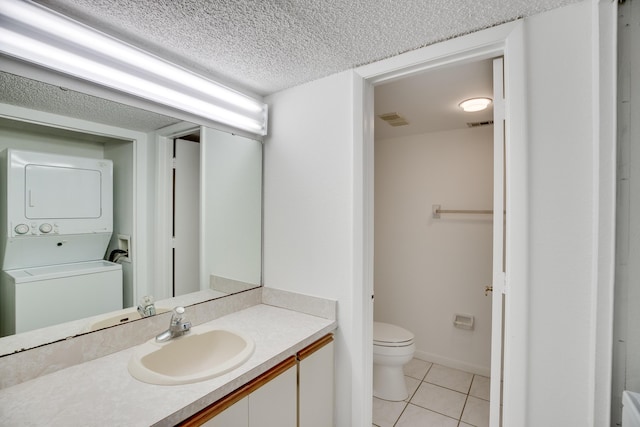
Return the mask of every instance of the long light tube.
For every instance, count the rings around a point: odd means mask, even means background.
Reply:
[[[34,3],[22,0],[3,0],[0,4],[0,52],[30,62],[87,80],[161,104],[184,111],[259,135],[266,135],[267,107],[261,101],[232,90],[97,31]]]

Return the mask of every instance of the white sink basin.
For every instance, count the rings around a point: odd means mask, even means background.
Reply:
[[[108,327],[114,326],[134,320],[141,319],[142,317],[139,313],[136,308],[130,308],[128,309],[119,311],[119,312],[109,317],[100,320],[95,322],[90,326],[89,331],[94,331]],[[156,314],[166,313],[171,310],[164,308],[156,308]]]
[[[252,339],[240,333],[222,329],[195,327],[187,334],[164,343],[158,343],[153,339],[143,344],[136,349],[129,362],[128,369],[131,375],[141,381],[152,384],[161,385],[172,385],[193,383],[216,377],[232,370],[244,363],[253,353],[255,345]]]

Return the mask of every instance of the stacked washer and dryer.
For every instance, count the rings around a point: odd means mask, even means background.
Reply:
[[[113,231],[113,163],[109,160],[67,156],[10,149],[0,152],[0,291],[0,336],[23,332],[121,309],[123,304],[122,265],[103,260]]]

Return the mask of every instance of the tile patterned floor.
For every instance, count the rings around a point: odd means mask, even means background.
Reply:
[[[391,402],[373,397],[373,426],[380,427],[487,427],[489,423],[489,378],[446,367],[417,359],[414,359],[405,366],[405,377],[409,391],[409,398],[402,402]]]

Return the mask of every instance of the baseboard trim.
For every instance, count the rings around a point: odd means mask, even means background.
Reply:
[[[414,357],[421,360],[434,363],[448,367],[483,376],[490,377],[490,367],[481,366],[450,358],[445,357],[438,355],[421,351],[416,351]]]

